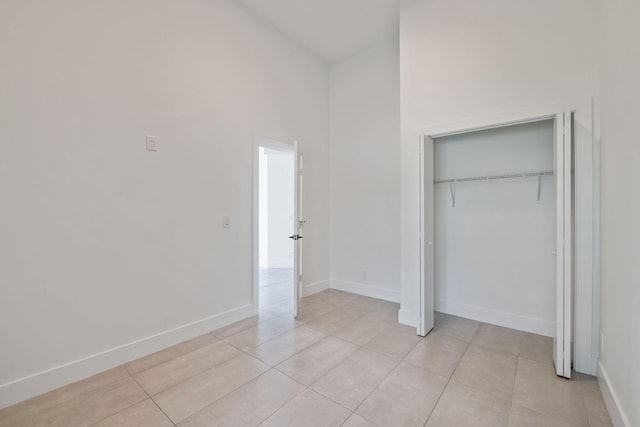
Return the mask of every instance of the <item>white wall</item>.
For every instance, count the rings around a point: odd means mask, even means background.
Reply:
[[[416,325],[419,296],[419,240],[416,236],[419,230],[419,196],[418,133],[421,129],[449,122],[465,121],[502,112],[528,108],[571,98],[597,96],[597,61],[593,53],[597,38],[597,0],[530,1],[520,0],[492,0],[481,2],[469,0],[418,0],[403,3],[401,11],[400,37],[401,113],[402,142],[401,155],[401,207],[402,263],[401,322]],[[579,294],[580,305],[590,309],[593,296],[590,288],[587,295]],[[588,324],[585,334],[591,338],[592,325]],[[592,351],[590,339],[585,345],[587,354]],[[588,206],[580,211],[590,214],[592,207]],[[591,251],[590,245],[579,250]],[[588,364],[595,365],[592,359]]]
[[[545,0],[532,2],[527,0],[492,0],[480,2],[469,0],[418,0],[405,2],[401,11],[400,25],[402,128],[457,120],[575,97],[592,96],[597,88],[597,62],[593,52],[597,37],[597,0]]]
[[[555,332],[555,259],[550,252],[555,244],[555,193],[553,177],[549,176],[542,179],[541,196],[537,201],[538,177],[485,181],[461,182],[455,184],[455,208],[452,204],[449,183],[435,184],[435,307],[437,311],[513,328],[550,336]],[[553,170],[553,121],[544,121],[437,138],[434,145],[434,175],[436,180],[545,171]]]
[[[399,192],[400,165],[399,158],[399,70],[398,45],[396,40],[334,64],[331,68],[330,125],[331,165],[331,287],[399,302],[400,279]]]
[[[293,222],[294,210],[294,157],[294,153],[268,149],[268,201],[268,267],[273,268],[293,268],[293,242],[289,237],[294,231]]]
[[[305,274],[309,281],[326,281],[329,275],[328,242],[329,228],[328,67],[249,15],[231,0],[60,1],[8,0],[0,3],[0,180],[0,281],[2,293],[0,300],[0,407],[204,332],[252,313],[252,153],[255,134],[286,140],[298,139],[305,153],[306,196]],[[157,135],[161,150],[155,153],[144,151],[146,134]],[[222,229],[222,215],[231,216],[231,229]]]
[[[640,37],[640,4],[633,0],[602,1],[601,88],[602,100],[602,177],[601,181],[602,197],[602,329],[603,341],[599,374],[604,395],[616,425],[636,426],[640,424],[640,334],[640,226],[640,194],[637,187],[640,182],[640,147],[637,128],[640,111],[640,86],[637,81],[640,74],[640,47],[637,42]]]

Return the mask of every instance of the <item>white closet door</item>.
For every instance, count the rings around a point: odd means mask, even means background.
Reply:
[[[294,317],[298,317],[300,306],[301,308],[302,286],[302,240],[301,231],[303,222],[301,214],[302,196],[302,156],[299,150],[297,141],[294,141],[294,194],[294,210],[293,233],[291,237],[293,239],[294,247],[294,298],[293,311]]]
[[[557,113],[555,122],[554,145],[554,176],[556,191],[556,247],[553,253],[556,257],[556,287],[557,291],[556,330],[553,345],[553,355],[557,375],[569,378],[571,377],[571,359],[572,279],[572,149],[572,112]]]
[[[420,143],[420,167],[421,199],[420,230],[421,234],[420,241],[421,286],[420,305],[420,321],[418,327],[418,335],[425,336],[434,328],[434,304],[435,294],[434,281],[435,277],[434,270],[434,144],[433,139],[425,135]]]

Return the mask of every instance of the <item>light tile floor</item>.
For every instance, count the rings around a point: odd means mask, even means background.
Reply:
[[[284,315],[292,315],[293,311],[293,268],[259,268],[259,306],[262,311],[269,308],[277,314]]]
[[[398,305],[334,290],[329,290],[303,299],[302,315],[296,321],[269,304],[261,314],[0,411],[0,426],[178,426],[182,427],[215,426],[504,426],[610,426],[611,422],[594,377],[576,374],[570,382],[555,376],[551,359],[552,343],[548,338],[441,314],[436,315],[436,328],[425,338],[416,337],[414,329],[396,324]]]

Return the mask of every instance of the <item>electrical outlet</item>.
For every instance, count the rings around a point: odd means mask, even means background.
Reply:
[[[368,277],[367,278],[367,273],[368,272],[364,271],[362,273],[362,279],[366,281]]]

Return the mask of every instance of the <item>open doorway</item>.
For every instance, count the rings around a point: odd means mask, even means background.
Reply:
[[[294,291],[295,242],[291,237],[295,219],[295,186],[294,179],[295,161],[294,146],[273,141],[261,141],[258,147],[258,289],[258,313],[285,316],[295,316]]]

